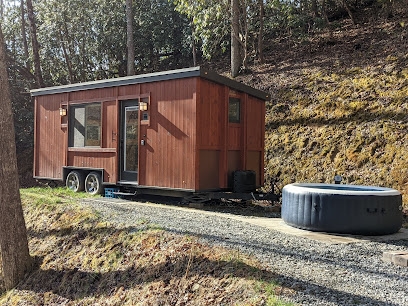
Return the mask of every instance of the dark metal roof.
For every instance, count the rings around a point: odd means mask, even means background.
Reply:
[[[32,96],[37,96],[71,92],[93,89],[105,88],[128,85],[177,79],[193,77],[200,77],[218,83],[223,84],[233,89],[247,93],[253,96],[266,101],[270,99],[270,95],[265,92],[256,89],[236,81],[217,74],[214,72],[206,70],[200,67],[192,67],[194,68],[189,68],[174,70],[152,73],[132,76],[109,79],[80,83],[36,89],[30,91]]]

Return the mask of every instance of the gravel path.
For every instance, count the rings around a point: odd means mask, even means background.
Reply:
[[[289,300],[304,305],[408,305],[408,268],[401,267],[382,262],[382,251],[399,250],[408,251],[408,240],[380,242],[362,242],[346,244],[329,244],[286,234],[224,217],[202,214],[195,210],[183,211],[160,207],[139,205],[135,202],[121,200],[115,201],[85,199],[81,204],[96,209],[105,218],[112,223],[129,226],[136,226],[142,220],[151,222],[170,232],[198,236],[204,241],[208,243],[236,249],[256,257],[270,270],[277,274],[280,282],[289,287],[293,288],[298,292]]]

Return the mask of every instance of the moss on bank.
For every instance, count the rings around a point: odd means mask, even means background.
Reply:
[[[282,185],[293,182],[333,182],[334,173],[342,175],[345,183],[392,187],[402,192],[404,204],[408,206],[408,55],[398,57],[388,57],[379,65],[367,65],[363,67],[339,67],[302,69],[303,74],[286,87],[279,90],[268,107],[266,123],[267,127],[266,144],[266,166],[267,178],[279,176]]]

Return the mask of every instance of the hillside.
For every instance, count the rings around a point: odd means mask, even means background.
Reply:
[[[405,206],[408,205],[408,62],[407,14],[403,14],[393,20],[373,25],[354,26],[347,20],[338,24],[338,28],[332,31],[326,31],[296,40],[269,41],[267,65],[249,67],[252,70],[238,80],[272,93],[272,99],[267,105],[265,166],[267,185],[271,178],[278,178],[280,186],[293,182],[333,182],[334,173],[341,174],[344,183],[355,184],[378,185],[396,188],[402,192]]]

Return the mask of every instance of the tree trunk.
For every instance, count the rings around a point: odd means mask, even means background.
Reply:
[[[0,18],[3,19],[4,9],[4,1],[2,0],[0,0]]]
[[[41,68],[39,52],[39,46],[36,31],[36,27],[34,14],[32,2],[31,0],[27,0],[26,2],[27,8],[27,13],[29,21],[30,27],[31,38],[33,55],[34,65],[34,75],[36,76],[36,80],[37,86],[41,88],[45,87],[42,75]]]
[[[393,12],[394,0],[388,0],[387,2],[386,0],[385,9],[386,14],[385,12],[386,19],[387,18],[392,18],[393,16]]]
[[[239,73],[241,63],[239,35],[239,0],[231,0],[231,73],[232,77],[236,77]]]
[[[331,24],[330,23],[329,19],[328,18],[326,3],[326,0],[322,0],[321,2],[322,10],[322,14],[324,18],[327,25]]]
[[[81,64],[82,67],[81,72],[81,82],[84,82],[89,80],[88,77],[88,66],[87,55],[88,57],[86,46],[87,48],[87,38],[85,29],[82,27],[83,32],[81,46]]]
[[[243,2],[244,7],[243,12],[244,17],[243,20],[243,40],[239,40],[241,41],[241,45],[243,52],[243,57],[242,66],[245,71],[248,69],[248,38],[249,34],[248,25],[248,14],[247,7],[248,9],[247,1],[245,0]]]
[[[314,18],[318,17],[319,14],[318,13],[317,0],[312,0],[311,3],[311,7],[312,13]]]
[[[263,44],[264,16],[264,5],[263,0],[259,0],[259,17],[260,23],[258,37],[258,58],[260,63],[262,64],[264,63]]]
[[[126,8],[127,30],[127,75],[134,75],[135,73],[135,68],[134,64],[135,58],[135,51],[133,35],[133,17],[132,0],[126,0]]]
[[[31,268],[32,262],[29,254],[26,230],[19,192],[19,185],[17,167],[14,126],[9,87],[3,34],[0,27],[0,91],[2,94],[0,96],[0,143],[0,257],[0,288],[3,290],[9,290],[15,286]]]
[[[24,53],[26,67],[29,71],[31,69],[30,67],[30,63],[28,47],[27,39],[26,34],[26,26],[25,17],[24,0],[21,0],[21,30],[23,43]]]
[[[192,18],[191,21],[192,37],[191,35],[192,43],[192,49],[193,63],[193,67],[196,67],[197,65],[196,49],[195,34],[195,26]]]
[[[63,31],[62,31],[65,35],[64,39],[66,39],[66,44],[64,44],[66,48],[67,54],[69,58],[71,63],[71,67],[74,81],[78,80],[77,79],[77,75],[72,66],[72,59],[75,54],[74,47],[73,39],[72,39],[68,29],[67,23],[68,23],[66,15],[64,13],[63,24]]]
[[[346,0],[343,0],[343,3],[344,7],[346,10],[354,26],[355,24],[356,26],[356,20],[353,13],[352,12],[350,6],[348,5]]]
[[[70,82],[71,84],[75,82],[74,74],[73,73],[71,60],[69,55],[64,41],[64,37],[62,31],[61,31],[59,35],[64,56],[67,66]]]

